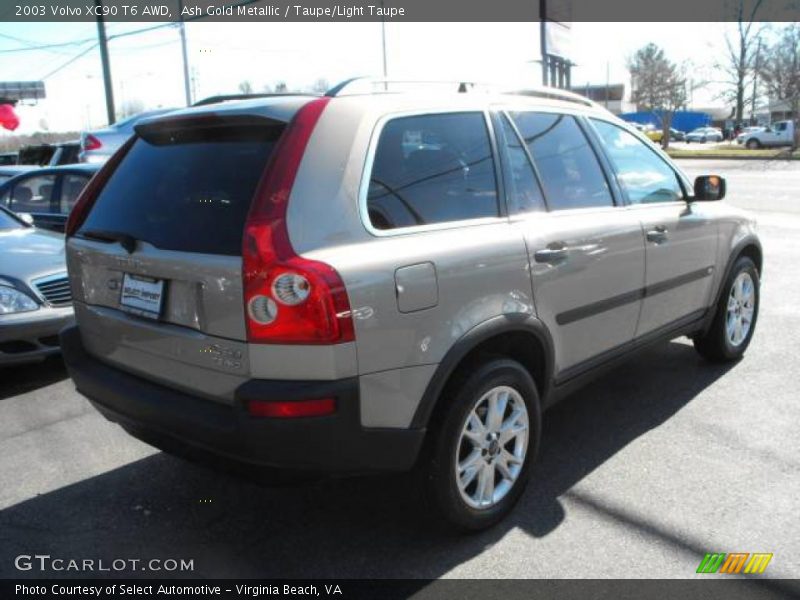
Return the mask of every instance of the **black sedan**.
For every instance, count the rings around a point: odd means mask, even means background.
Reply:
[[[0,205],[9,209],[21,216],[30,215],[34,224],[39,227],[63,232],[68,214],[74,205],[80,193],[94,174],[99,169],[99,165],[85,164],[74,164],[55,167],[35,168],[27,170],[8,179],[0,184]]]

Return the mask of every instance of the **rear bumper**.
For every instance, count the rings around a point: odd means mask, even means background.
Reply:
[[[218,457],[256,466],[326,472],[365,472],[407,470],[413,466],[421,447],[425,431],[421,429],[371,429],[361,427],[360,420],[358,377],[332,381],[300,381],[250,380],[237,389],[235,403],[231,406],[196,397],[149,381],[106,364],[85,352],[77,325],[63,329],[61,336],[62,353],[70,374],[78,390],[109,420],[119,423],[135,436],[157,446],[180,453],[184,449],[199,457]],[[335,396],[338,411],[331,416],[285,419],[251,417],[245,410],[246,402],[251,399],[290,401]]]

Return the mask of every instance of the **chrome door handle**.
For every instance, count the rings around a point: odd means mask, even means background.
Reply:
[[[646,236],[648,241],[656,243],[660,243],[666,241],[668,238],[668,231],[667,227],[662,225],[657,225],[654,229],[647,231]]]
[[[564,247],[560,248],[547,248],[539,250],[534,253],[534,258],[537,263],[553,263],[561,261],[567,258],[568,254],[568,249]]]

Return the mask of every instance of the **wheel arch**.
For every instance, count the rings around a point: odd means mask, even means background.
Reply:
[[[427,387],[412,420],[411,427],[426,428],[444,408],[443,398],[448,387],[458,383],[460,374],[469,372],[469,367],[485,356],[497,355],[517,360],[527,368],[535,381],[543,409],[550,392],[554,360],[552,339],[545,325],[539,319],[527,314],[515,314],[494,317],[476,326],[463,335],[448,351],[439,365]]]
[[[710,326],[719,303],[725,287],[725,283],[728,279],[734,266],[739,259],[744,256],[751,258],[755,264],[760,278],[763,272],[763,250],[759,239],[754,235],[748,235],[738,241],[731,251],[723,275],[720,279],[708,317],[702,331],[706,332]]]

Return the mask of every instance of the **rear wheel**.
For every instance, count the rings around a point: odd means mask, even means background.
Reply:
[[[751,149],[759,149],[761,146],[760,142],[756,139],[751,139],[746,142],[746,148]]]
[[[449,402],[448,413],[442,421],[433,447],[431,461],[425,466],[426,492],[437,517],[451,527],[462,530],[480,530],[495,524],[510,512],[524,490],[532,461],[537,453],[540,434],[540,409],[538,393],[532,377],[522,365],[510,359],[496,358],[486,361],[459,385],[452,398],[442,398],[443,402]]]
[[[702,337],[695,338],[694,345],[698,352],[707,359],[717,362],[736,360],[743,355],[752,338],[757,320],[760,294],[758,272],[754,263],[749,257],[741,257],[737,261],[727,279],[710,328]]]

